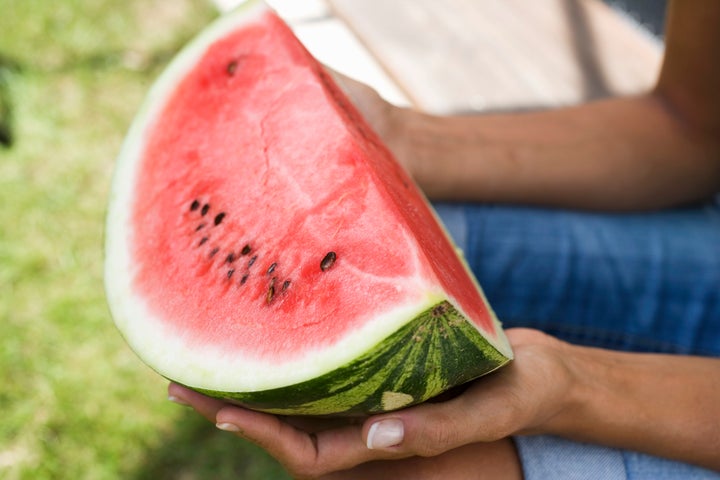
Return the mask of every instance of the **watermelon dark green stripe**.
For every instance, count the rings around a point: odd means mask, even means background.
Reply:
[[[230,400],[254,409],[279,414],[308,415],[358,415],[381,412],[420,403],[441,393],[449,388],[490,372],[510,361],[488,342],[451,304],[445,301],[429,309],[359,358],[320,377],[291,386],[249,393],[230,393],[198,389],[202,393]]]

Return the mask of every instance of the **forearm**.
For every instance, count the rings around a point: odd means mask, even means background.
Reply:
[[[556,434],[574,439],[630,449],[700,465],[720,471],[720,359],[652,354],[635,354],[572,346],[568,350],[568,365],[576,381],[575,386],[567,399],[569,406],[541,427],[544,432]]]
[[[437,117],[407,110],[396,112],[395,125],[386,139],[428,195],[436,199],[460,199],[487,202],[527,203],[579,208],[624,210],[658,208],[700,200],[720,190],[720,142],[711,135],[697,134],[666,108],[660,97],[649,95],[640,97],[604,100],[577,107],[522,114]]]

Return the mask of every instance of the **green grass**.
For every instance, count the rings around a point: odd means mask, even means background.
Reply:
[[[280,467],[260,450],[214,427],[192,411],[166,402],[166,382],[146,367],[129,350],[111,322],[102,289],[103,221],[114,158],[129,124],[148,87],[174,52],[216,15],[207,2],[200,0],[62,0],[0,0],[0,132],[13,140],[10,147],[0,145],[0,413],[0,478],[7,479],[263,479],[287,478]]]

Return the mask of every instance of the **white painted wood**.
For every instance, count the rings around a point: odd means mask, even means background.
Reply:
[[[277,11],[280,16],[290,23],[300,21],[311,19],[320,18],[328,15],[328,6],[325,0],[264,0],[267,4]],[[211,0],[220,12],[226,12],[235,8],[247,0]]]
[[[329,18],[323,21],[317,21],[309,23],[301,23],[293,25],[293,30],[306,47],[319,61],[333,69],[348,76],[359,80],[371,86],[382,96],[389,101],[399,105],[409,105],[409,101],[405,95],[391,79],[375,59],[349,30],[344,23],[334,18]]]

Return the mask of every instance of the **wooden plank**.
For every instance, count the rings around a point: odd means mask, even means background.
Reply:
[[[349,26],[418,108],[439,113],[469,111],[515,110],[572,104],[612,94],[633,94],[649,88],[654,82],[660,63],[662,44],[641,29],[597,0],[379,0],[328,0],[331,10]]]

